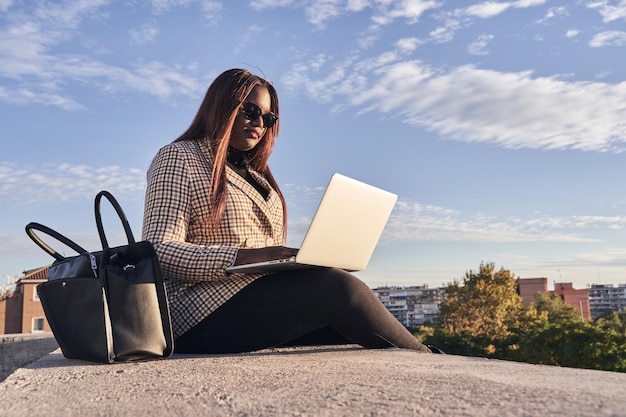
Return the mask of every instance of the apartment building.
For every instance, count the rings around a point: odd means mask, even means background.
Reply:
[[[579,311],[581,315],[581,320],[592,320],[592,311],[590,301],[588,288],[582,289],[574,289],[572,283],[560,283],[554,282],[554,290],[550,292],[559,296],[567,303]]]
[[[621,284],[617,285],[611,284],[592,284],[589,289],[589,298],[591,306],[592,319],[596,319],[610,312],[623,311],[626,309],[626,284]]]
[[[423,286],[395,287],[382,287],[373,289],[374,292],[387,309],[407,328],[415,328],[428,322],[433,322],[439,313],[439,307],[441,299],[441,288],[430,289],[425,285]]]
[[[0,334],[38,333],[45,332],[51,332],[51,330],[45,316],[36,288],[38,284],[47,280],[47,267],[24,272],[24,276],[20,278],[8,288],[5,288],[0,295]]]

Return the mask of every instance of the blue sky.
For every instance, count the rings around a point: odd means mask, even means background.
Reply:
[[[211,80],[224,70],[241,66],[266,77],[275,84],[281,100],[281,133],[270,163],[286,195],[290,214],[289,244],[297,247],[331,173],[339,172],[399,194],[399,201],[367,270],[357,274],[370,286],[427,284],[434,287],[458,278],[484,261],[511,270],[518,278],[547,277],[549,282],[566,281],[581,289],[592,283],[626,283],[626,207],[624,151],[626,147],[626,0],[427,1],[423,0],[277,0],[239,1],[179,0],[72,1],[0,0],[0,113],[2,146],[0,161],[0,273],[13,276],[52,260],[29,240],[22,229],[29,221],[38,221],[64,233],[89,249],[99,249],[91,204],[99,189],[112,191],[123,206],[138,238],[141,228],[146,169],[157,150],[187,129]],[[107,211],[104,221],[113,244],[124,243],[116,219]]]

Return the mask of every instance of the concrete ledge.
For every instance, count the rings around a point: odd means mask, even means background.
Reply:
[[[4,380],[10,374],[17,369],[44,356],[58,348],[58,344],[51,333],[36,333],[34,334],[20,334],[0,335],[0,381]]]
[[[226,416],[554,416],[626,416],[626,374],[621,373],[563,368],[447,355],[423,354],[400,349],[368,350],[352,346],[271,349],[254,353],[226,355],[176,355],[167,360],[105,365],[65,359],[58,350],[14,373],[0,384],[0,416],[130,416],[135,417],[160,415],[193,416],[205,415]]]

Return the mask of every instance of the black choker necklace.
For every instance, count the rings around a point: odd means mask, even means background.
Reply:
[[[227,161],[233,165],[239,167],[245,166],[246,165],[246,161],[245,159],[246,153],[235,149],[229,146],[227,156]]]

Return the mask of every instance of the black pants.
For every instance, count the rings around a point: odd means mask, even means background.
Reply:
[[[175,351],[181,353],[231,353],[252,351],[272,347],[299,344],[317,345],[322,344],[355,343],[368,348],[397,347],[429,352],[428,348],[420,343],[386,308],[363,282],[343,270],[327,268],[318,268],[267,275],[251,283],[206,318],[175,341]]]

